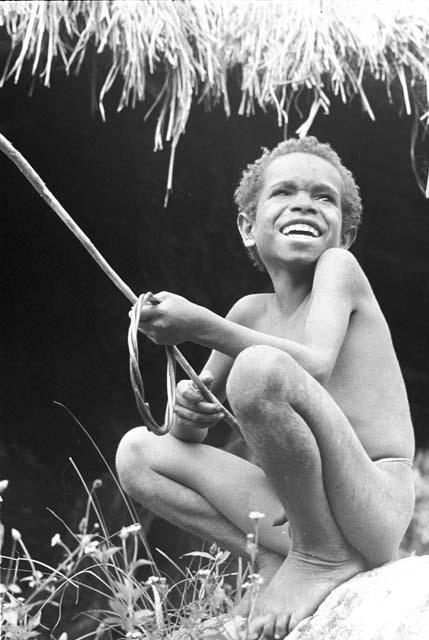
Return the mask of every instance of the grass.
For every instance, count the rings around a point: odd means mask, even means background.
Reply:
[[[76,607],[88,591],[99,606],[81,613],[92,621],[92,630],[74,638],[78,640],[91,637],[97,640],[127,638],[138,640],[200,640],[214,636],[222,628],[234,604],[247,590],[252,601],[257,595],[260,579],[253,566],[257,544],[259,513],[250,514],[254,527],[254,534],[249,534],[248,547],[251,560],[245,568],[240,561],[235,571],[231,570],[230,554],[213,545],[206,551],[195,551],[184,555],[186,564],[183,568],[160,551],[161,555],[168,560],[177,577],[173,580],[159,571],[148,548],[141,524],[135,521],[110,535],[97,499],[97,491],[101,486],[101,480],[95,480],[89,488],[85,486],[87,497],[85,512],[75,532],[62,522],[64,533],[56,533],[51,540],[51,548],[61,557],[53,567],[33,559],[19,531],[12,528],[10,532],[11,550],[7,556],[0,556],[0,595],[2,602],[1,637],[7,640],[25,640],[37,637],[69,640],[64,622],[70,619],[70,603]],[[4,539],[4,526],[0,523],[0,552]],[[1,481],[0,492],[6,492],[8,481]]]
[[[249,561],[245,566],[240,559],[233,565],[229,552],[221,550],[214,543],[209,549],[187,553],[177,563],[160,550],[156,550],[170,565],[174,579],[157,567],[140,524],[131,505],[122,493],[133,522],[110,534],[96,494],[103,484],[100,479],[87,486],[79,471],[72,462],[87,494],[86,506],[76,532],[60,519],[63,532],[53,535],[50,546],[58,559],[52,566],[36,561],[31,555],[20,532],[12,528],[9,534],[11,548],[8,555],[0,555],[0,636],[6,640],[26,640],[37,637],[58,640],[69,640],[67,625],[78,603],[85,605],[80,614],[92,622],[83,634],[73,636],[73,640],[88,638],[99,640],[131,639],[136,640],[217,640],[230,637],[230,629],[243,640],[247,637],[246,625],[240,630],[234,630],[231,610],[245,593],[249,593],[250,605],[255,602],[261,581],[255,570],[255,558],[258,545],[258,526],[263,514],[255,512],[249,514],[255,532],[248,535]],[[402,556],[429,552],[429,452],[420,451],[415,462],[416,509],[402,546]],[[5,529],[0,518],[0,554],[5,536]],[[4,479],[0,484],[0,497],[7,493],[8,482]],[[92,606],[84,608],[89,596]]]

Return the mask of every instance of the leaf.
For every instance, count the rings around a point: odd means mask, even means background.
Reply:
[[[136,611],[134,614],[134,618],[135,624],[141,624],[141,623],[146,621],[150,618],[153,618],[155,614],[156,613],[152,610],[148,609],[143,609]]]
[[[102,622],[106,625],[111,625],[120,626],[122,622],[122,618],[119,616],[111,615],[111,616],[104,617]]]
[[[110,560],[117,552],[122,550],[121,547],[111,547],[109,548],[102,548],[100,551],[100,555],[103,561]]]
[[[127,602],[130,596],[134,591],[136,587],[132,581],[126,576],[123,577],[125,582],[117,581],[112,581],[112,585],[114,585],[114,594],[117,599],[123,600]]]
[[[230,557],[231,553],[228,551],[224,551],[220,557],[219,559],[216,559],[216,563],[220,565],[221,564],[222,564]]]
[[[164,625],[162,606],[161,600],[157,589],[155,585],[152,585],[152,589],[154,598],[154,602],[155,616],[158,628],[160,631],[163,629]]]
[[[144,559],[139,559],[135,561],[130,563],[129,568],[129,570],[132,574],[138,567],[143,566],[152,566],[154,563],[152,561]]]
[[[200,557],[205,558],[211,561],[213,561],[213,556],[206,552],[199,552],[195,551],[197,552],[190,552],[183,555],[182,558],[185,557],[189,556]]]
[[[41,608],[38,613],[32,618],[29,620],[28,625],[29,630],[33,630],[34,629],[38,626],[40,625],[41,617],[42,613]]]
[[[119,600],[109,599],[109,605],[112,611],[116,614],[122,619],[126,618],[128,611],[126,604]]]

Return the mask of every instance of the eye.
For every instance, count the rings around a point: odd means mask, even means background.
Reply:
[[[275,189],[274,189],[271,195],[274,196],[280,196],[278,195],[288,196],[292,195],[292,191],[289,189],[285,187],[279,187]]]
[[[316,199],[323,202],[335,203],[335,198],[330,194],[326,193],[316,194],[315,199]]]

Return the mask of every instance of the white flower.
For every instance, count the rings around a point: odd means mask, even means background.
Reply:
[[[32,576],[26,577],[21,579],[21,583],[27,581],[30,588],[35,588],[33,587],[39,586],[40,583],[43,578],[43,574],[39,571],[36,570]]]
[[[61,538],[59,533],[57,533],[52,537],[51,542],[51,547],[53,547],[61,543]]]
[[[261,512],[257,511],[251,511],[248,516],[249,518],[249,519],[258,521],[266,516],[265,515],[265,514]]]
[[[16,541],[20,541],[22,538],[21,534],[17,529],[13,528],[11,528],[11,532],[12,538]]]
[[[99,542],[95,540],[91,540],[84,548],[84,553],[87,554],[91,554],[97,551],[97,548],[99,544]]]
[[[22,592],[21,588],[16,584],[14,583],[12,583],[8,585],[7,589],[10,593],[15,594],[21,594]]]
[[[83,517],[80,521],[78,527],[79,533],[81,534],[85,534],[87,530],[88,524],[88,519],[85,517]]]
[[[139,523],[135,523],[126,527],[122,527],[120,533],[119,532],[119,537],[124,540],[131,534],[135,534],[139,531],[141,530],[141,524]]]
[[[209,576],[210,572],[210,570],[208,569],[200,569],[199,571],[198,569],[197,575],[204,577],[205,577]]]

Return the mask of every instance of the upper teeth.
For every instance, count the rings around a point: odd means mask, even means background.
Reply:
[[[316,228],[310,225],[303,223],[297,223],[295,224],[285,225],[287,226],[283,227],[282,232],[284,235],[288,235],[294,232],[299,232],[308,233],[315,237],[320,237],[320,232]]]

